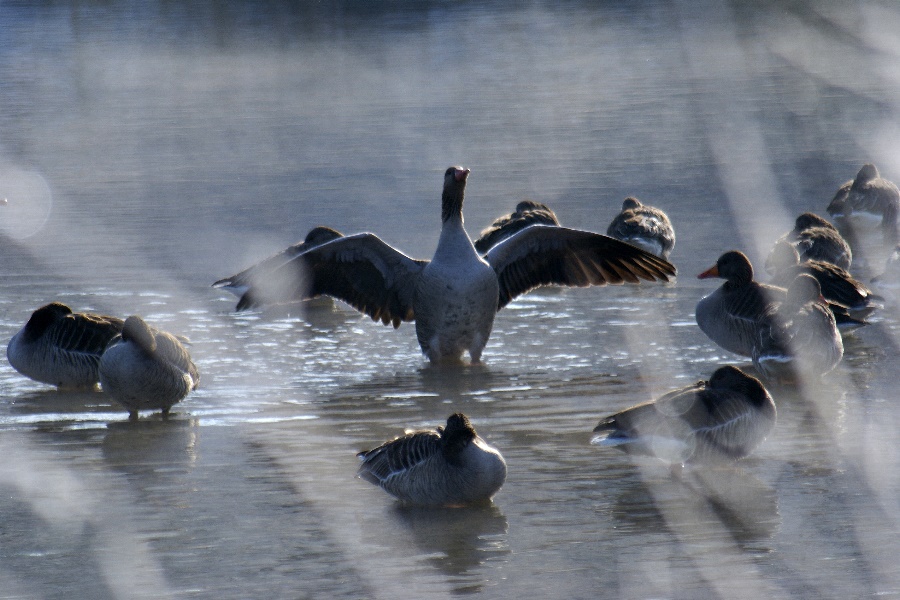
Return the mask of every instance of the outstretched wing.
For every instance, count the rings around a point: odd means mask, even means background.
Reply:
[[[343,301],[377,321],[397,327],[401,321],[410,321],[415,318],[412,303],[416,278],[428,261],[413,259],[396,250],[371,233],[361,233],[337,239],[302,253],[274,270],[264,285],[255,285],[243,295],[237,306],[238,310],[252,308],[261,304],[313,298],[320,295],[327,295]]]
[[[549,225],[532,225],[490,249],[484,257],[497,274],[500,285],[498,309],[502,308],[517,296],[543,285],[578,286],[633,283],[659,280],[668,281],[676,275],[676,267],[667,261],[629,244],[601,234]]]
[[[309,248],[303,241],[291,246],[280,252],[267,258],[236,274],[219,280],[213,283],[211,287],[222,288],[239,296],[247,292],[254,285],[263,281],[265,277],[271,276],[272,272]]]

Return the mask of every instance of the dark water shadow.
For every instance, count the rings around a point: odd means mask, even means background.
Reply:
[[[184,468],[197,461],[197,447],[200,428],[198,420],[171,415],[167,418],[155,413],[136,421],[126,420],[109,423],[101,445],[102,456],[106,463],[115,470],[133,475],[141,475],[143,479],[150,475],[175,468]]]
[[[477,569],[487,561],[501,559],[511,552],[507,540],[508,526],[507,520],[500,508],[492,503],[483,505],[458,508],[427,508],[407,506],[397,503],[390,509],[388,516],[397,526],[409,531],[417,548],[426,556],[425,561],[451,578],[450,583],[455,594],[479,593],[486,582],[478,578]]]
[[[613,507],[613,515],[636,534],[668,530],[680,539],[736,543],[747,549],[772,538],[779,528],[782,518],[779,512],[776,490],[739,465],[710,468],[687,467],[680,474],[666,473],[664,467],[644,465],[642,469],[642,477],[632,485],[624,486]]]

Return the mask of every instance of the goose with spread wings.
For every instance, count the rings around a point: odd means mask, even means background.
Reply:
[[[469,169],[454,166],[445,171],[442,199],[442,229],[435,254],[431,260],[412,259],[368,232],[335,239],[300,254],[274,271],[266,286],[252,286],[238,302],[238,311],[266,304],[268,293],[284,297],[307,298],[326,295],[342,300],[377,321],[397,327],[404,321],[415,321],[417,337],[424,354],[433,362],[458,360],[467,351],[473,363],[479,362],[493,325],[496,313],[516,297],[542,285],[583,286],[672,280],[676,273],[675,267],[667,261],[628,244],[601,234],[548,225],[535,225],[526,228],[479,255],[464,228],[462,210]]]

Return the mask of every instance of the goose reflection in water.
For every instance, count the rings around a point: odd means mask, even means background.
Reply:
[[[395,504],[389,514],[399,527],[409,532],[417,548],[430,556],[427,560],[449,576],[462,576],[471,573],[486,561],[503,557],[511,552],[507,536],[508,530],[507,518],[496,504],[449,509],[439,509]],[[480,587],[478,581],[463,581],[462,586],[469,590]]]

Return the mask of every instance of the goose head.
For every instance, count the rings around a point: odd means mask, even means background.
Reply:
[[[155,337],[149,326],[145,323],[141,317],[132,314],[125,321],[121,336],[123,340],[132,342],[149,353],[153,353],[156,349],[156,342]]]
[[[66,316],[72,314],[72,310],[67,305],[57,302],[53,302],[34,311],[25,326],[25,334],[28,339],[36,339],[42,335],[50,326]]]
[[[470,170],[460,166],[452,166],[447,169],[445,173],[442,197],[442,222],[446,222],[453,217],[462,217],[462,210],[466,183]]]
[[[753,279],[753,267],[746,255],[739,251],[730,251],[721,255],[714,266],[696,276],[700,279],[715,278],[715,277],[726,279],[729,283],[738,284],[750,283]]]

